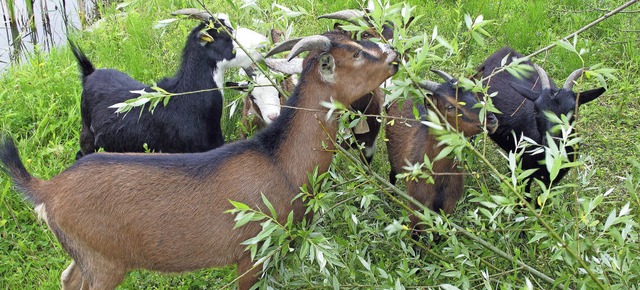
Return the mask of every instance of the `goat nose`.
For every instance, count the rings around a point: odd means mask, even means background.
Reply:
[[[497,125],[498,121],[497,117],[493,114],[489,114],[491,115],[488,115],[488,123],[493,125]]]
[[[271,121],[273,121],[280,115],[277,113],[272,113],[267,116]]]

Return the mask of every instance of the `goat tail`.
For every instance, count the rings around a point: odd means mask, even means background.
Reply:
[[[93,65],[86,56],[80,48],[70,39],[68,39],[68,41],[73,53],[76,58],[77,59],[80,71],[82,74],[82,80],[95,71],[95,69]]]
[[[20,158],[18,151],[13,140],[9,137],[3,136],[0,141],[0,170],[10,176],[18,190],[24,194],[30,200],[35,204],[41,203],[40,198],[37,196],[33,195],[34,191],[30,189],[36,180],[26,169]]]

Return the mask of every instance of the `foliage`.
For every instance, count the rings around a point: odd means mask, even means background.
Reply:
[[[613,1],[438,1],[427,3],[415,0],[376,6],[371,18],[378,28],[386,21],[405,24],[411,15],[417,17],[408,28],[398,24],[393,46],[407,56],[387,93],[387,100],[425,97],[413,86],[417,81],[436,78],[429,69],[442,69],[459,78],[461,85],[485,95],[483,111],[495,111],[485,88],[471,78],[477,65],[492,52],[507,44],[526,54],[555,42],[559,46],[531,59],[544,67],[554,81],[560,82],[577,67],[590,66],[591,70],[578,81],[576,90],[606,85],[608,93],[574,113],[576,121],[570,124],[568,116],[552,116],[562,133],[561,144],[578,145],[581,153],[570,163],[562,146],[549,145],[542,153],[551,172],[564,168],[573,168],[565,179],[548,187],[538,184],[531,195],[524,193],[524,181],[531,172],[521,172],[517,158],[531,146],[532,140],[520,140],[518,153],[503,153],[482,134],[470,141],[457,133],[435,112],[424,121],[437,134],[446,154],[457,158],[467,171],[465,194],[453,215],[440,215],[423,208],[412,210],[402,184],[394,188],[382,176],[389,172],[383,135],[379,141],[378,152],[371,167],[362,164],[352,151],[337,149],[331,169],[325,173],[312,172],[298,197],[307,204],[308,218],[302,223],[280,222],[265,198],[266,209],[255,209],[235,202],[228,205],[239,226],[247,222],[260,222],[263,231],[244,243],[265,272],[259,286],[266,289],[301,288],[433,288],[454,289],[481,288],[515,289],[551,288],[592,289],[638,289],[640,271],[638,217],[640,183],[638,97],[637,73],[640,69],[638,24],[633,13],[616,15],[568,42],[558,40],[620,4]],[[0,120],[3,131],[15,136],[27,168],[37,176],[50,178],[72,164],[78,145],[80,83],[75,62],[68,48],[60,48],[47,55],[35,53],[24,66],[11,68],[0,79]],[[79,32],[74,36],[97,67],[117,68],[148,84],[177,68],[184,37],[194,24],[188,20],[164,21],[172,10],[197,5],[198,1],[135,1],[103,8],[104,21],[91,32]],[[70,261],[46,226],[37,222],[32,210],[11,187],[5,175],[0,175],[0,250],[4,258],[0,266],[0,284],[5,288],[57,288],[60,274]],[[205,2],[210,10],[227,12],[234,23],[266,33],[272,26],[286,31],[286,37],[295,37],[330,30],[334,22],[315,19],[318,15],[346,8],[361,8],[361,2],[298,0],[285,3],[262,0],[234,1]],[[235,272],[232,266],[175,276],[139,271],[130,274],[121,288],[163,288],[216,289],[233,286]],[[239,139],[238,113],[228,107],[223,122],[227,140]],[[339,104],[327,104],[333,112],[341,112],[343,138],[349,140],[348,128],[355,126],[360,116],[346,112]],[[408,226],[410,213],[420,217],[426,229],[416,241]],[[431,159],[412,166],[411,176],[430,177]],[[176,97],[168,93],[140,96],[170,106],[167,96]],[[235,107],[241,95],[225,89],[226,103]],[[508,71],[525,74],[528,68],[515,64]],[[358,31],[364,25],[348,25],[347,29]]]

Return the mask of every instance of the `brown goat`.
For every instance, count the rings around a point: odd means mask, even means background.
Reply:
[[[352,143],[351,147],[355,148],[359,144],[363,144],[364,148],[362,155],[367,164],[371,164],[376,150],[376,141],[382,124],[374,117],[382,114],[385,95],[381,88],[376,89],[364,95],[359,99],[351,104],[351,109],[356,112],[366,115],[364,118],[364,123],[359,124],[354,128],[353,133],[356,142]],[[380,32],[377,31],[368,14],[374,7],[373,1],[368,1],[368,7],[364,11],[350,9],[322,15],[317,19],[332,19],[344,21],[351,23],[355,25],[360,25],[359,20],[363,20],[369,25],[369,29],[357,34],[342,28],[342,24],[334,23],[334,31],[345,34],[347,36],[354,39],[359,38],[363,40],[378,38],[391,42],[394,36],[394,25],[390,22],[385,23],[382,27]],[[350,145],[343,142],[342,146],[346,148]],[[412,18],[404,26],[410,25]]]
[[[237,263],[239,273],[247,273],[239,278],[239,289],[249,289],[256,281],[257,269],[252,270],[250,255],[240,243],[258,234],[261,225],[253,222],[234,230],[234,216],[224,212],[231,207],[229,200],[239,201],[252,207],[266,208],[261,199],[261,192],[272,203],[280,221],[284,223],[289,212],[293,211],[297,222],[303,217],[304,209],[301,200],[292,201],[302,185],[308,183],[308,173],[313,171],[326,172],[332,160],[332,144],[336,137],[338,125],[332,118],[327,119],[327,109],[320,103],[335,100],[348,105],[362,95],[374,89],[398,71],[397,53],[389,47],[366,41],[355,41],[336,33],[305,37],[292,47],[289,59],[304,51],[311,51],[306,58],[308,64],[302,72],[300,81],[286,105],[302,109],[285,108],[279,118],[253,138],[232,143],[204,153],[174,154],[97,153],[86,156],[58,175],[47,181],[35,178],[26,170],[13,143],[5,139],[0,145],[0,160],[18,188],[35,204],[37,210],[73,261],[61,276],[63,289],[114,289],[132,269],[144,269],[165,272],[182,272]]]
[[[391,103],[387,110],[387,116],[408,119],[410,121],[402,121],[396,120],[394,125],[386,125],[386,134],[389,159],[391,167],[390,178],[391,184],[396,182],[396,173],[407,171],[402,168],[408,164],[422,163],[425,155],[433,162],[433,184],[429,184],[424,180],[409,180],[406,184],[408,194],[434,211],[442,211],[446,213],[451,213],[462,194],[464,185],[464,176],[455,159],[447,157],[434,161],[435,157],[441,152],[442,148],[434,135],[429,133],[429,127],[420,123],[414,118],[413,109],[414,105],[420,116],[426,116],[427,110],[425,104],[415,103],[411,100],[406,100],[400,108],[398,102]],[[456,85],[458,81],[442,71],[434,71],[444,78],[446,82],[442,84],[426,81],[419,85],[432,93],[430,97],[436,108],[456,130],[468,137],[482,132],[485,125],[479,118],[480,108],[473,108],[479,101],[474,93],[460,89]],[[494,132],[498,126],[496,116],[492,113],[488,113],[486,117],[486,127],[489,132]],[[411,223],[414,228],[418,222],[416,216],[410,216]]]

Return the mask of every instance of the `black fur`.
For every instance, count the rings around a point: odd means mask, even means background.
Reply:
[[[11,177],[15,184],[21,192],[25,193],[25,195],[32,203],[37,204],[41,202],[35,196],[29,195],[30,191],[26,185],[31,181],[33,177],[26,169],[20,158],[19,153],[12,139],[5,136],[1,138],[0,151],[0,170],[1,170]]]
[[[144,166],[148,166],[154,170],[163,169],[181,172],[196,177],[208,176],[210,172],[214,172],[219,165],[223,164],[225,160],[248,151],[256,151],[269,156],[273,157],[277,149],[282,146],[282,142],[289,132],[295,109],[292,108],[298,106],[299,94],[297,88],[292,94],[287,101],[287,107],[283,109],[280,116],[271,124],[256,134],[252,139],[242,140],[232,143],[226,144],[214,151],[210,151],[191,154],[142,154],[138,155],[124,154],[91,154],[80,159],[73,164],[68,170],[78,167],[89,166],[93,164],[138,164]]]
[[[176,74],[172,77],[160,80],[157,85],[168,92],[176,93],[206,90],[210,91],[173,97],[165,108],[161,103],[152,114],[145,108],[135,108],[127,114],[114,114],[115,109],[107,107],[140,96],[129,91],[142,90],[152,92],[150,86],[140,83],[122,72],[111,69],[101,69],[95,70],[92,64],[75,44],[70,43],[82,74],[83,89],[81,105],[83,128],[80,141],[81,147],[76,158],[89,154],[100,148],[110,152],[142,152],[145,142],[152,151],[169,153],[180,152],[200,152],[219,147],[225,142],[220,125],[223,101],[221,91],[211,89],[219,88],[212,78],[212,72],[220,69],[219,62],[235,58],[235,54],[231,37],[214,21],[215,27],[206,31],[215,41],[205,43],[200,38],[200,32],[209,24],[203,22],[193,29],[189,35],[182,53],[182,62]],[[225,27],[231,32],[231,27]]]
[[[604,88],[587,91],[580,93],[580,102],[576,103],[576,93],[559,87],[550,79],[551,91],[542,91],[538,73],[533,71],[529,77],[518,79],[505,70],[493,76],[483,84],[489,86],[488,94],[499,92],[492,100],[494,105],[502,114],[496,114],[500,125],[490,137],[496,144],[506,151],[512,152],[516,150],[514,135],[518,138],[523,135],[542,145],[547,145],[546,133],[558,138],[559,133],[554,133],[550,130],[554,124],[544,116],[544,111],[550,111],[557,115],[567,115],[578,106],[596,98],[604,92]],[[524,56],[508,47],[504,47],[489,57],[478,69],[478,77],[487,77],[501,67],[501,61],[508,55],[505,65],[511,63],[514,57],[520,58]],[[522,157],[522,170],[539,169],[531,176],[550,185],[550,175],[545,165],[539,163],[545,159],[545,153],[534,154],[524,153]],[[562,169],[556,179],[556,183],[567,173],[568,169]],[[574,148],[566,148],[570,159],[574,160]],[[530,191],[532,179],[530,179],[525,190]],[[527,61],[522,63],[533,67],[533,62]],[[529,99],[536,99],[535,103]]]

